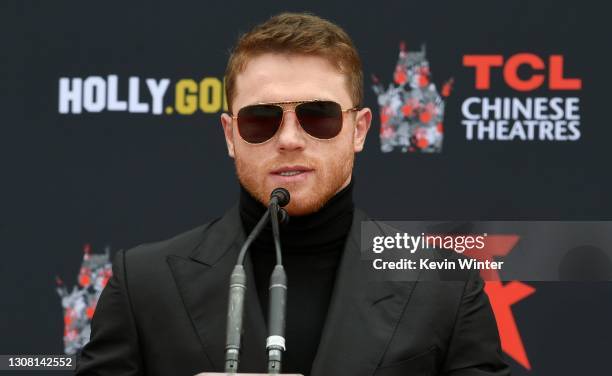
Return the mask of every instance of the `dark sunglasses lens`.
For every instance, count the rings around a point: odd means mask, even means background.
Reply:
[[[279,106],[273,105],[253,105],[244,107],[239,111],[237,116],[238,120],[238,129],[241,137],[246,141],[250,143],[261,143],[266,141],[273,137],[281,124],[283,114],[283,110]]]
[[[295,111],[301,126],[307,133],[316,138],[323,139],[330,139],[336,136],[340,133],[342,126],[342,110],[338,103],[330,101],[317,101],[300,104],[296,107]]]

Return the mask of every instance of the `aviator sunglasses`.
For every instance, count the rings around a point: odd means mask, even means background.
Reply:
[[[292,101],[254,104],[243,107],[232,118],[237,121],[238,132],[247,143],[256,144],[263,143],[273,138],[282,124],[285,112],[295,112],[300,125],[305,132],[316,139],[331,139],[338,135],[342,129],[344,112],[359,111],[359,106],[347,109],[342,109],[340,104],[333,101],[323,100],[310,100],[308,101]]]

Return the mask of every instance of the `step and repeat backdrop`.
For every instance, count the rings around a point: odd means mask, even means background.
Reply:
[[[357,156],[355,171],[355,203],[375,218],[391,220],[534,220],[595,221],[612,219],[610,151],[610,28],[606,12],[594,1],[557,1],[461,1],[265,2],[154,1],[136,4],[123,2],[11,2],[2,4],[0,167],[0,354],[74,354],[87,340],[97,297],[111,274],[109,261],[115,252],[146,242],[165,239],[222,215],[239,197],[233,164],[227,153],[219,118],[226,109],[223,75],[229,50],[241,33],[281,11],[308,11],[338,23],[351,35],[362,57],[365,81],[365,105],[372,109],[375,117],[363,152]],[[609,357],[612,344],[612,282],[552,282],[514,281],[487,286],[506,355],[515,375],[603,375],[612,372]],[[573,246],[566,244],[558,252],[569,252]]]

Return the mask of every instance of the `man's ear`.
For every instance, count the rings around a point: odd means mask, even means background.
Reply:
[[[232,125],[233,121],[232,117],[226,113],[221,114],[221,122],[222,126],[228,151],[228,155],[232,158],[234,158],[234,142],[233,129]]]
[[[354,152],[359,152],[363,150],[364,145],[367,133],[370,127],[372,118],[372,113],[370,109],[366,107],[358,111],[355,120],[354,145]]]

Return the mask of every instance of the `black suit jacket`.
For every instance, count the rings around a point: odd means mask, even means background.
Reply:
[[[116,255],[113,266],[113,275],[101,296],[92,323],[91,341],[84,347],[77,363],[77,375],[139,375],[190,376],[203,371],[222,371],[224,366],[224,350],[229,277],[244,238],[238,208],[234,207],[221,218],[166,241],[143,245]],[[360,260],[360,222],[368,218],[356,208],[353,224],[345,246],[320,344],[312,369],[312,376],[393,376],[398,375],[500,376],[510,374],[501,352],[496,323],[480,277],[475,272],[464,282],[371,282],[362,274],[363,264]],[[241,372],[263,372],[266,368],[265,337],[266,327],[255,288],[247,288]],[[247,278],[254,281],[251,263],[247,260]],[[300,325],[289,318],[288,325]]]

